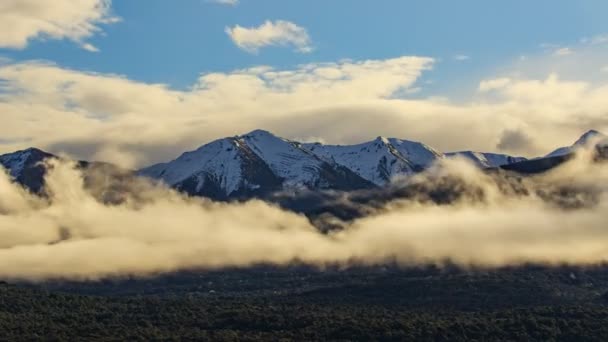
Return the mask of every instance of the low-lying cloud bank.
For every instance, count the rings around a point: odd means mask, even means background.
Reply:
[[[447,178],[459,180],[462,192],[478,192],[479,196],[461,196],[449,204],[440,205],[414,198],[393,201],[371,212],[369,216],[345,224],[345,230],[323,235],[304,217],[260,201],[227,204],[185,197],[171,190],[139,182],[133,186],[137,193],[126,196],[121,204],[102,204],[86,189],[82,174],[69,164],[54,162],[47,176],[48,198],[42,199],[28,193],[13,183],[4,172],[0,176],[0,278],[37,280],[54,279],[88,280],[123,275],[146,275],[189,269],[205,269],[268,263],[284,266],[295,261],[319,266],[360,264],[371,265],[394,262],[406,265],[451,261],[463,266],[471,265],[489,267],[527,263],[548,263],[596,264],[608,260],[608,230],[605,223],[608,216],[608,167],[602,163],[592,163],[589,156],[583,155],[545,175],[519,180],[522,191],[506,191],[495,178],[460,160],[443,162],[440,166],[409,181],[421,184]],[[592,201],[583,199],[569,209],[546,199],[552,192],[564,197],[591,197]],[[537,195],[537,190],[543,187],[547,190],[544,197]]]

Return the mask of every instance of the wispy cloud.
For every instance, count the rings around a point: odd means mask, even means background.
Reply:
[[[239,4],[239,0],[206,0],[209,2],[218,4],[225,5],[235,6]]]
[[[566,47],[562,47],[555,50],[553,54],[556,56],[565,56],[573,54],[575,52],[570,48]]]
[[[470,60],[470,56],[462,54],[458,54],[453,56],[453,59],[457,61],[465,61]]]
[[[81,48],[87,51],[92,52],[99,52],[99,49],[95,46],[89,43],[83,43],[82,45],[81,43]]]
[[[32,0],[3,0],[0,10],[0,21],[4,29],[0,30],[0,47],[18,49],[24,49],[32,39],[40,38],[45,39],[68,39],[77,43],[84,49],[88,51],[98,51],[98,49],[89,43],[85,43],[86,39],[101,31],[100,24],[110,24],[120,20],[111,14],[111,0],[91,0],[83,1],[61,0],[46,1]]]
[[[254,27],[248,28],[237,25],[233,27],[226,27],[225,31],[236,45],[247,52],[253,53],[257,53],[261,48],[269,46],[293,46],[296,51],[302,53],[310,53],[313,49],[311,40],[306,29],[288,21],[279,20],[274,22],[268,21],[258,27]]]
[[[597,35],[590,37],[586,37],[581,39],[581,43],[585,44],[594,45],[599,45],[603,44],[608,43],[608,34],[600,34],[602,35]]]

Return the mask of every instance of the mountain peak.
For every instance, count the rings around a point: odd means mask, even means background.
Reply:
[[[37,148],[33,147],[30,147],[22,150],[18,150],[4,155],[13,155],[30,154],[34,153],[39,154],[49,154]]]
[[[14,179],[21,179],[25,172],[32,174],[31,170],[35,170],[33,173],[39,176],[35,182],[31,183],[28,187],[35,192],[41,187],[43,172],[38,164],[48,158],[54,158],[55,156],[39,149],[31,147],[23,150],[16,151],[11,153],[0,155],[0,167],[5,168]]]
[[[608,136],[596,130],[592,129],[582,135],[573,145],[559,148],[547,155],[546,157],[553,157],[567,155],[577,151],[578,149],[586,147],[592,143],[596,144],[601,141],[608,139]]]
[[[387,145],[389,144],[389,139],[385,137],[381,136],[378,136],[374,141],[382,144]]]
[[[243,135],[242,137],[270,137],[277,138],[277,136],[270,132],[262,129],[256,129],[252,131]]]
[[[592,140],[598,138],[598,139],[605,138],[606,136],[597,130],[591,129],[585,133],[576,141],[574,145],[587,145],[591,139]]]

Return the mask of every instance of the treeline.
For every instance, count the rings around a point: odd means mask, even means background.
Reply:
[[[333,304],[331,299],[320,301],[314,296],[272,296],[252,298],[230,298],[191,296],[186,295],[176,298],[138,297],[100,297],[57,293],[0,284],[0,340],[16,341],[21,340],[205,340],[273,340],[301,340],[430,341],[502,341],[506,340],[573,341],[604,341],[608,335],[608,307],[602,304],[534,307],[483,311],[441,310],[430,311],[424,308],[405,308],[401,306],[349,303],[342,302]]]

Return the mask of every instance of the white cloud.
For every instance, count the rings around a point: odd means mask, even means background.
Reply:
[[[608,65],[605,66],[601,68],[601,72],[608,73]]]
[[[163,85],[138,82],[116,75],[104,75],[67,70],[53,65],[36,63],[17,63],[0,67],[0,110],[3,114],[0,136],[11,141],[20,141],[31,138],[27,143],[57,152],[66,151],[77,157],[108,160],[127,165],[140,165],[169,158],[183,150],[195,147],[211,139],[232,135],[261,127],[291,136],[313,136],[311,127],[299,134],[297,130],[289,131],[290,121],[309,110],[317,111],[332,107],[371,103],[380,99],[388,99],[393,93],[412,87],[422,72],[432,66],[433,59],[414,57],[401,57],[387,60],[311,64],[290,70],[277,70],[267,67],[258,67],[231,72],[206,74],[188,91],[175,91]],[[2,145],[4,152],[24,146],[17,143]],[[310,125],[310,118],[303,118],[303,124]],[[138,132],[136,142],[132,138],[134,131]]]
[[[101,30],[99,24],[109,24],[119,20],[111,14],[111,0],[54,0],[50,1],[30,0],[2,0],[0,4],[0,47],[18,49],[25,48],[30,40],[38,38],[45,39],[68,39],[78,43],[85,49],[91,51],[97,50],[92,44],[82,42]]]
[[[224,5],[226,5],[235,6],[239,4],[239,0],[207,0],[210,2],[219,4]]]
[[[99,52],[99,49],[93,45],[89,43],[85,43],[81,45],[81,48],[87,51],[92,52]]]
[[[510,265],[540,264],[561,265],[595,265],[606,261],[608,234],[606,224],[608,175],[605,164],[590,163],[591,156],[580,156],[572,162],[544,175],[520,179],[516,187],[531,195],[505,190],[506,183],[462,160],[447,160],[430,174],[421,174],[410,178],[411,185],[435,190],[443,183],[459,185],[453,205],[437,205],[412,198],[392,202],[382,208],[370,208],[358,202],[371,215],[349,222],[343,222],[344,230],[325,234],[318,231],[307,218],[260,201],[220,203],[180,195],[174,191],[149,185],[140,180],[129,183],[121,180],[121,189],[127,188],[123,204],[105,205],[84,188],[83,176],[70,165],[54,163],[46,180],[49,198],[43,200],[20,188],[0,169],[0,278],[12,280],[87,280],[128,275],[154,275],[182,270],[213,269],[225,267],[243,267],[262,264],[291,265],[294,261],[317,266],[394,264],[407,265],[455,263],[462,266],[500,267]],[[562,205],[583,204],[584,208],[561,210],[556,204],[565,198],[564,189],[575,196]],[[87,182],[102,191],[109,187],[105,178],[98,185],[92,176]],[[549,203],[541,198],[554,197]]]
[[[0,145],[1,153],[33,145],[54,152],[66,152],[78,158],[104,160],[127,166],[138,166],[172,159],[185,150],[193,149],[211,140],[262,128],[288,138],[319,137],[329,143],[354,143],[372,139],[379,135],[422,141],[442,151],[465,150],[495,150],[507,131],[517,131],[529,140],[525,146],[517,145],[518,151],[531,157],[547,153],[556,147],[570,144],[587,129],[607,130],[608,86],[580,81],[565,81],[554,75],[537,78],[514,77],[483,81],[474,99],[456,104],[442,98],[415,99],[395,98],[394,94],[405,94],[416,90],[421,74],[432,67],[434,59],[406,56],[392,59],[309,64],[290,69],[257,67],[229,72],[204,74],[189,90],[174,90],[164,85],[139,82],[121,76],[80,72],[37,62],[0,65],[0,111],[2,115],[0,135],[7,143]],[[479,127],[482,122],[484,127],[471,132],[471,127]]]
[[[510,82],[511,84],[511,79],[509,78],[497,78],[499,79],[485,80],[481,81],[479,85],[478,90],[481,92],[487,92],[500,89],[506,87]]]
[[[291,22],[279,20],[274,22],[268,21],[258,27],[248,28],[237,25],[233,27],[226,27],[226,32],[237,46],[246,51],[252,53],[257,53],[260,48],[271,46],[293,46],[295,50],[301,53],[310,53],[313,49],[311,40],[305,28],[299,26]]]

